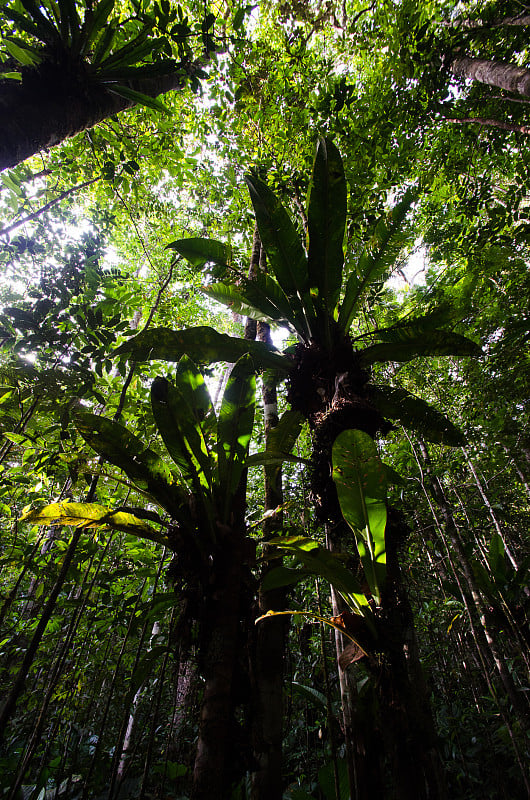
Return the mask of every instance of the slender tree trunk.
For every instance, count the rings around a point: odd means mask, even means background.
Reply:
[[[477,488],[492,521],[496,531],[503,543],[505,552],[513,568],[517,569],[518,565],[506,540],[504,533],[496,516],[493,508],[487,496],[483,485],[465,447],[462,447],[461,449],[467,464],[474,478]]]
[[[430,477],[433,495],[441,510],[444,520],[446,532],[454,551],[458,558],[459,564],[468,586],[475,606],[479,614],[482,627],[499,676],[523,729],[528,730],[530,722],[530,716],[528,704],[517,690],[513,678],[499,649],[494,632],[489,624],[487,609],[476,583],[469,560],[462,544],[460,537],[452,512],[444,494],[443,489],[437,477],[432,470],[429,454],[424,443],[420,442],[420,448],[424,461],[424,466]]]
[[[283,616],[257,626],[255,633],[253,675],[255,691],[253,721],[253,745],[257,768],[252,777],[252,800],[281,800],[283,793],[282,787],[283,689],[284,656],[287,625]],[[278,423],[276,383],[264,374],[262,391],[264,408],[265,442],[271,431]],[[283,504],[282,474],[281,468],[267,467],[265,471],[265,510],[271,512]],[[285,606],[285,589],[259,593],[259,615],[271,610],[282,610]],[[263,527],[263,538],[265,542],[279,533],[283,523],[283,514],[279,511],[266,518]],[[259,341],[271,344],[270,329],[266,323],[257,323],[257,332]],[[262,572],[262,578],[282,560],[269,562]]]
[[[450,62],[450,71],[457,76],[469,80],[473,80],[526,96],[530,96],[530,70],[512,64],[481,59],[476,59],[463,56],[457,56]]]
[[[0,742],[6,731],[6,727],[15,710],[18,699],[24,689],[28,674],[45,631],[54,610],[59,595],[66,580],[68,572],[80,538],[84,531],[82,527],[78,527],[74,532],[64,556],[59,573],[45,605],[42,614],[27,650],[12,688],[5,700],[0,712]]]
[[[89,81],[78,69],[78,74],[44,63],[40,66],[25,72],[22,82],[7,80],[0,82],[0,170],[14,166],[42,149],[47,149],[119,112],[134,106],[134,102],[111,92],[105,85]],[[130,88],[154,98],[171,90],[181,89],[204,63],[199,61],[184,64],[169,75],[122,82]]]

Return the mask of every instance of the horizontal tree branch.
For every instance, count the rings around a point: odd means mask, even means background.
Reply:
[[[465,118],[445,118],[445,121],[455,124],[476,123],[483,126],[494,127],[504,130],[526,134],[530,134],[530,126],[519,125],[508,123],[495,119],[478,117],[467,117]]]

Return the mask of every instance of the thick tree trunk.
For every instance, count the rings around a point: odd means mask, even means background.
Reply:
[[[234,709],[234,678],[238,646],[243,566],[244,532],[232,529],[228,535],[224,536],[211,568],[211,582],[208,592],[208,603],[201,626],[201,656],[204,687],[199,732],[193,778],[192,800],[224,800],[230,796],[232,779],[230,767],[234,759],[235,730]]]
[[[463,56],[452,58],[450,65],[450,69],[453,74],[464,79],[473,80],[526,96],[530,96],[530,70],[510,64],[481,59],[475,59]]]
[[[134,102],[111,92],[108,88],[79,74],[75,74],[45,63],[25,73],[22,82],[8,80],[0,81],[0,170],[14,166],[42,149],[47,149],[119,112],[134,106]],[[183,66],[170,75],[122,82],[130,88],[154,98],[171,90],[181,89],[186,83],[201,67],[201,62],[194,62]]]

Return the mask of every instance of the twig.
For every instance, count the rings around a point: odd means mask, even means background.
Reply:
[[[27,216],[15,222],[10,225],[0,229],[0,236],[7,235],[17,228],[26,223],[32,221],[58,203],[72,194],[100,180],[102,176],[100,175],[95,178],[93,178],[75,186],[63,192],[55,198]]]

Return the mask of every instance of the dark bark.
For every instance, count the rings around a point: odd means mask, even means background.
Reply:
[[[475,59],[463,56],[451,59],[450,69],[453,74],[464,79],[473,80],[526,96],[530,96],[530,70],[509,63],[499,62],[482,59]]]
[[[254,687],[253,728],[253,744],[256,767],[252,777],[252,800],[281,800],[283,795],[281,770],[282,762],[282,742],[284,657],[287,626],[284,617],[277,617],[257,626],[255,636],[253,674]],[[282,505],[283,499],[281,468],[265,468],[265,511],[271,511]],[[263,398],[265,418],[265,438],[278,422],[276,384],[265,375],[263,381]],[[271,610],[281,610],[285,608],[285,589],[259,593],[259,615]],[[283,518],[281,511],[266,518],[263,527],[263,537],[264,541],[278,534],[282,527]],[[270,329],[266,323],[258,323],[257,328],[258,340],[271,344]],[[262,576],[282,562],[280,558],[279,562],[272,561],[263,569]]]
[[[236,745],[234,710],[234,680],[239,642],[239,628],[243,573],[244,543],[244,530],[231,528],[222,538],[211,569],[211,580],[207,592],[207,601],[201,627],[201,664],[204,681],[204,689],[193,778],[192,800],[223,800],[230,796],[233,777],[231,770],[236,754]]]
[[[376,610],[378,640],[368,645],[367,667],[373,674],[373,692],[379,708],[379,718],[372,731],[367,730],[365,710],[354,701],[350,713],[350,706],[354,693],[348,685],[348,675],[341,676],[345,734],[351,741],[351,760],[354,774],[350,775],[351,792],[357,800],[381,795],[381,771],[386,772],[396,800],[444,800],[446,789],[428,697],[422,675],[416,646],[412,612],[401,576],[398,553],[403,527],[397,514],[390,511],[385,535],[387,552],[387,579],[380,609]],[[319,518],[333,523],[337,531],[344,524],[331,474],[331,454],[333,442],[343,430],[357,429],[374,438],[389,431],[389,425],[371,403],[369,386],[370,374],[362,370],[348,338],[338,336],[331,358],[314,346],[299,349],[294,369],[290,377],[290,402],[307,416],[314,435],[312,493]],[[381,737],[385,747],[381,751]]]
[[[22,82],[8,80],[0,81],[0,170],[12,167],[41,150],[49,148],[74,135],[97,124],[103,120],[135,105],[134,101],[112,93],[109,88],[86,75],[83,66],[74,69],[43,62],[39,67],[24,70]],[[202,66],[200,61],[181,65],[171,74],[157,77],[121,82],[130,88],[154,98],[169,91],[183,88],[186,83]]]

